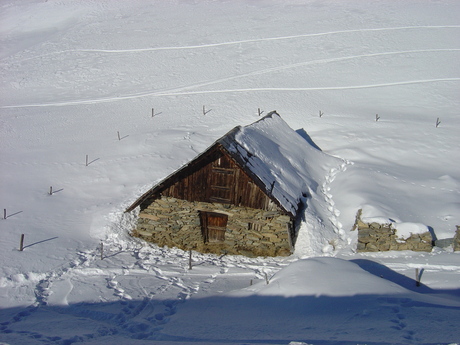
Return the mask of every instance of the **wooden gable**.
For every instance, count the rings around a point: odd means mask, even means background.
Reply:
[[[162,196],[171,197],[184,200],[214,203],[229,204],[266,210],[281,210],[245,171],[237,164],[223,147],[218,143],[184,167],[166,179],[160,184],[140,198],[140,202],[130,207],[127,211],[131,210],[139,204],[142,209],[154,200]]]

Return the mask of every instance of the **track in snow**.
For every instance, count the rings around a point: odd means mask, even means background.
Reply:
[[[104,98],[63,102],[33,104],[13,105],[1,106],[0,109],[17,108],[50,107],[48,106],[64,106],[113,102],[124,100],[156,96],[154,97],[167,96],[188,95],[207,94],[230,93],[253,92],[261,92],[274,91],[278,92],[313,91],[342,90],[363,89],[396,86],[431,83],[438,82],[456,82],[460,81],[460,78],[439,78],[435,79],[416,80],[386,83],[349,86],[314,87],[296,88],[253,88],[231,89],[214,90],[192,91],[186,91],[182,92],[178,91],[168,91],[150,92],[124,96]],[[196,86],[190,86],[185,88],[199,87],[202,85],[198,85]]]
[[[376,88],[440,82],[456,82],[460,81],[459,77],[410,80],[384,83],[357,85],[331,86],[321,87],[281,88],[246,88],[192,91],[192,89],[218,84],[233,80],[277,72],[289,69],[318,64],[325,64],[350,60],[395,55],[446,52],[459,52],[460,49],[429,49],[396,51],[346,56],[341,57],[306,61],[274,67],[237,75],[170,89],[161,91],[150,91],[139,93],[122,95],[115,97],[108,97],[69,101],[0,106],[0,109],[15,108],[47,107],[52,106],[65,106],[111,102],[148,97],[208,94],[256,92],[293,92],[346,90]],[[359,29],[332,31],[328,32],[264,38],[222,42],[200,45],[126,49],[113,50],[99,49],[84,49],[66,50],[28,58],[18,62],[66,53],[113,53],[117,54],[151,52],[163,50],[185,50],[262,42],[267,41],[286,40],[311,37],[362,32],[395,31],[399,30],[460,28],[460,25],[448,25],[444,26],[413,26],[382,28]]]
[[[399,27],[377,28],[343,30],[341,30],[318,33],[273,37],[232,41],[220,42],[207,44],[184,46],[171,46],[133,49],[78,49],[61,51],[20,60],[20,62],[32,59],[44,57],[59,54],[73,52],[84,52],[107,53],[129,53],[146,52],[170,50],[182,50],[199,49],[242,44],[284,40],[289,40],[301,38],[315,37],[332,35],[352,33],[374,32],[385,31],[410,30],[417,29],[443,29],[460,28],[460,25],[447,25],[445,26],[407,26]]]

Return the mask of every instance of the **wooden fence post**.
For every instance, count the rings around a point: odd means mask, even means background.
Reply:
[[[192,270],[192,251],[190,248],[189,253],[189,270]]]
[[[4,209],[4,215],[3,219],[6,219],[7,217],[7,211],[8,210]]]
[[[419,268],[417,268],[415,269],[416,281],[416,285],[417,287],[420,286],[420,279]]]
[[[24,239],[24,234],[21,234],[20,242],[19,251],[23,251]]]

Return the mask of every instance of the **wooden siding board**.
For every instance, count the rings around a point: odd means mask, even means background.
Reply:
[[[240,204],[248,207],[264,209],[270,204],[269,199],[254,183],[249,180],[248,176],[239,172],[225,177],[219,176],[215,176],[211,173],[207,178],[205,173],[202,177],[199,173],[193,174],[176,183],[165,190],[162,194],[168,196],[191,201],[195,200],[200,201],[204,201],[225,202],[233,204]],[[208,187],[203,186],[204,181]],[[204,168],[202,172],[209,169]]]

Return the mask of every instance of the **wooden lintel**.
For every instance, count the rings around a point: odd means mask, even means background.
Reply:
[[[212,190],[213,189],[224,190],[230,190],[231,188],[232,187],[223,186],[211,185]]]
[[[231,202],[231,200],[229,199],[215,197],[211,197],[208,199],[212,202],[219,203],[230,204]]]
[[[210,210],[211,209],[198,208],[197,211],[204,212],[213,212],[217,213],[224,214],[230,217],[234,216],[234,214],[230,212],[227,212],[223,210],[218,209],[214,209]]]

